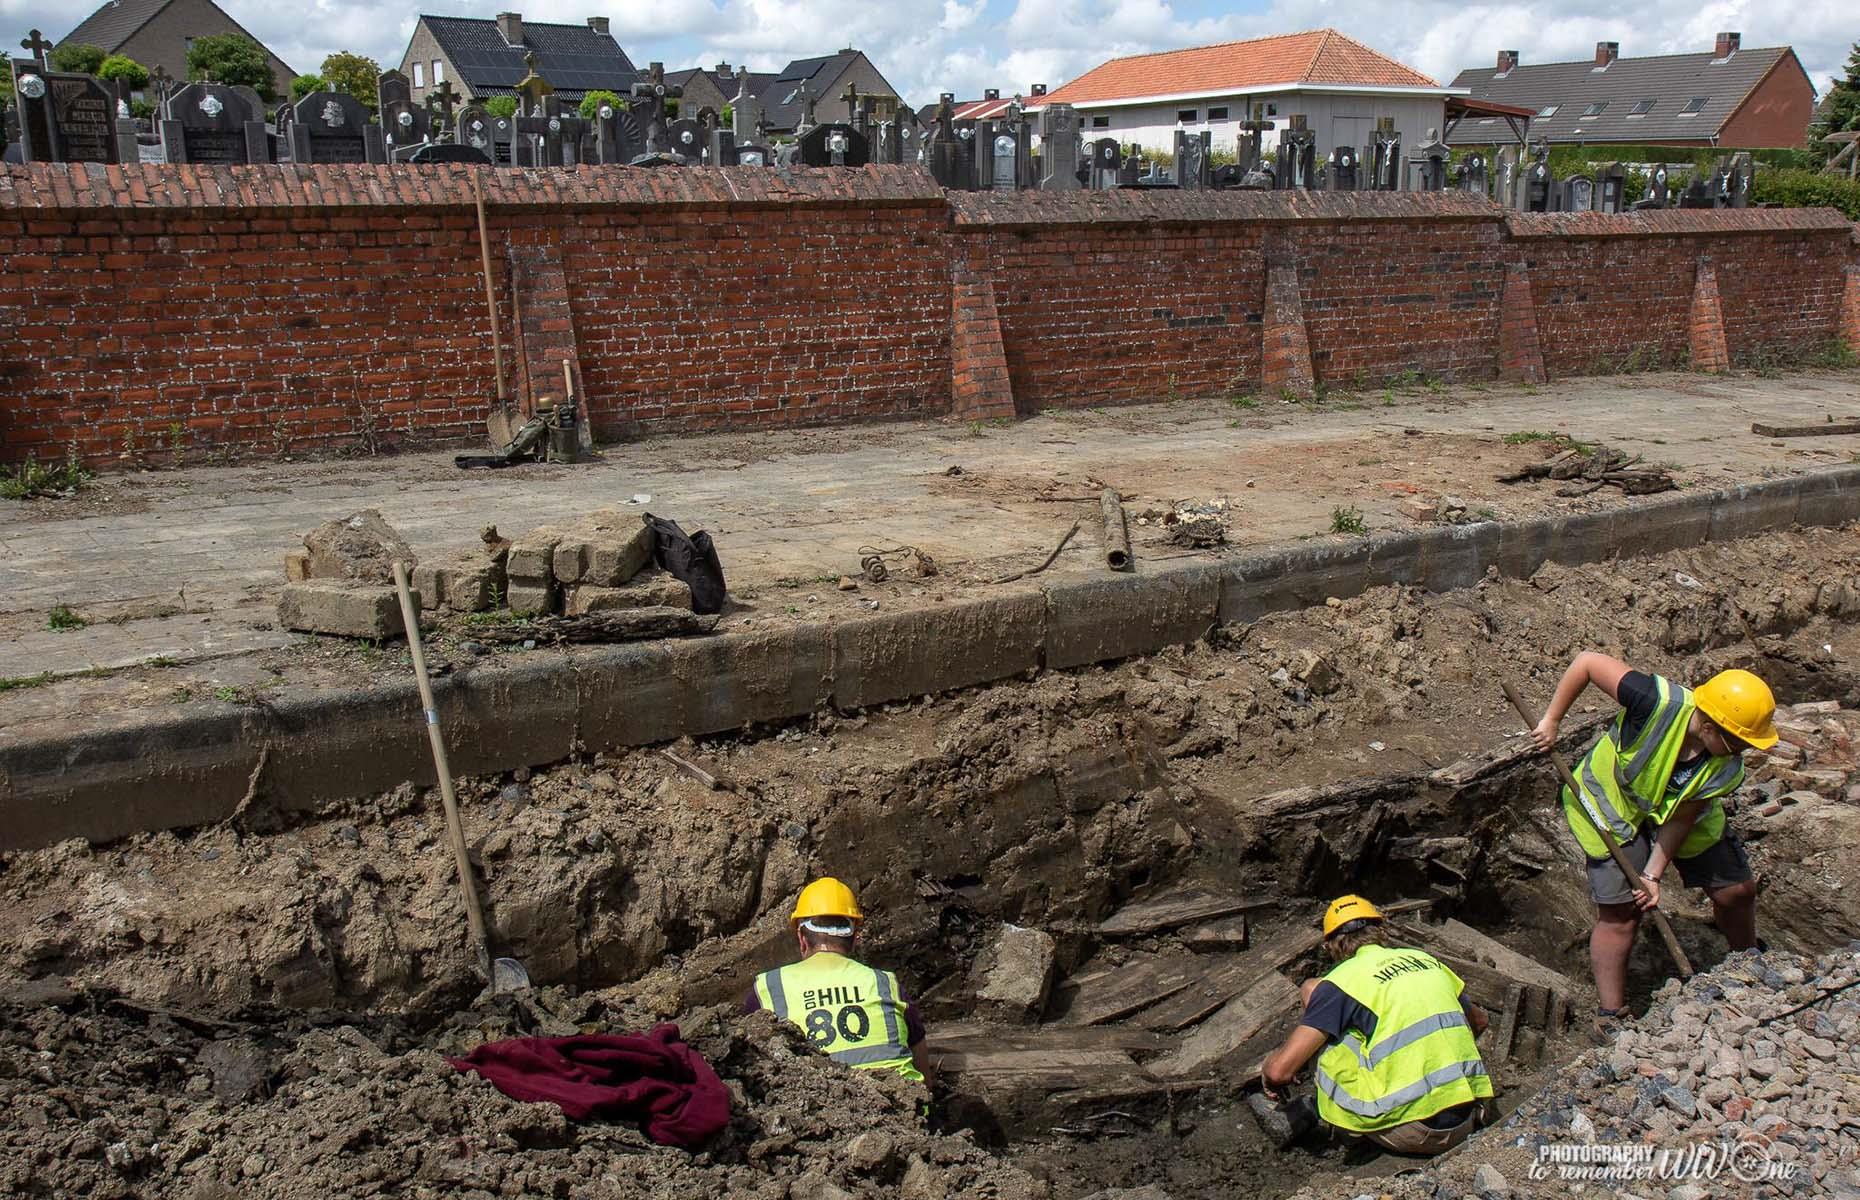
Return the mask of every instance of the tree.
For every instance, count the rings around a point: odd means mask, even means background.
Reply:
[[[65,43],[54,48],[49,55],[49,64],[54,70],[95,75],[108,53],[100,46],[81,43]]]
[[[483,106],[486,112],[494,117],[511,118],[516,114],[517,98],[511,95],[500,95],[485,100]]]
[[[321,76],[313,74],[306,74],[294,77],[290,86],[291,101],[295,102],[314,92],[328,90],[326,82]]]
[[[622,107],[618,95],[611,91],[597,89],[586,92],[579,106],[579,115],[585,119],[592,119],[597,116],[601,104],[605,103],[618,110]]]
[[[347,94],[357,99],[371,112],[377,110],[379,78],[382,73],[380,66],[374,59],[350,52],[335,52],[326,57],[321,66],[321,75],[328,89]]]
[[[270,101],[276,97],[276,87],[266,52],[254,41],[241,33],[229,33],[197,38],[188,49],[186,59],[189,80],[205,80],[233,86],[250,86],[265,100]]]
[[[151,76],[147,68],[129,57],[117,53],[104,58],[94,73],[107,83],[122,80],[130,90],[139,90],[148,86]]]

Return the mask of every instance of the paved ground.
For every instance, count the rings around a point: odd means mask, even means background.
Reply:
[[[147,664],[223,662],[298,642],[270,626],[285,552],[318,522],[375,507],[422,553],[468,544],[491,522],[507,534],[649,495],[640,507],[714,533],[735,595],[749,604],[729,622],[858,613],[859,602],[931,603],[991,575],[1036,562],[1075,518],[1089,514],[1099,483],[1120,488],[1134,515],[1185,498],[1232,498],[1232,541],[1242,546],[1329,533],[1334,509],[1357,508],[1370,530],[1410,524],[1397,507],[1407,493],[1459,495],[1476,515],[1503,517],[1616,502],[1614,490],[1576,501],[1555,499],[1551,485],[1499,486],[1496,470],[1542,456],[1543,444],[1515,439],[1517,433],[1559,431],[1643,454],[1692,487],[1755,479],[1852,460],[1860,437],[1769,440],[1749,433],[1751,421],[1860,417],[1860,371],[1774,378],[1659,375],[1573,380],[1539,388],[1482,387],[1334,396],[1321,405],[1199,402],[1047,414],[1012,426],[916,424],[663,439],[610,448],[596,465],[461,473],[441,454],[106,475],[77,500],[0,504],[0,678],[95,673]],[[898,582],[849,597],[831,587],[838,574],[857,572],[861,546],[919,545],[947,568],[935,583]],[[1140,561],[1181,555],[1154,528],[1133,528]],[[1095,538],[1079,536],[1053,570],[1095,570]],[[47,628],[50,609],[64,604],[92,623],[61,633]],[[0,726],[16,722],[28,701],[17,688],[0,703]],[[60,707],[82,712],[83,689],[59,688]]]

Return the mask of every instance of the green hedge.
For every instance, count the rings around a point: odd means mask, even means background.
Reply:
[[[1851,219],[1860,221],[1860,181],[1803,169],[1759,169],[1756,173],[1753,188],[1753,199],[1758,203],[1778,203],[1788,207],[1809,207],[1824,206],[1838,209]]]

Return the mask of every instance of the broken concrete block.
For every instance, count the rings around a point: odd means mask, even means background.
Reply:
[[[393,583],[392,564],[398,560],[414,567],[418,560],[405,540],[373,509],[366,509],[340,520],[326,522],[304,537],[304,542],[308,555],[308,578],[312,580],[343,579],[369,583]]]
[[[656,575],[646,580],[636,579],[622,586],[608,587],[584,583],[577,584],[565,591],[564,610],[567,616],[645,607],[671,607],[690,610],[694,601],[689,585],[668,575]]]
[[[412,582],[425,611],[444,610],[463,613],[485,611],[496,607],[506,588],[502,566],[474,555],[454,562],[423,563],[413,571]]]
[[[558,583],[585,583],[606,587],[618,586],[627,582],[652,563],[652,538],[648,529],[636,523],[629,528],[573,530],[566,534],[556,548],[554,558],[554,573]]]
[[[507,585],[506,605],[513,614],[549,615],[556,611],[559,594],[552,579],[541,582],[519,581],[512,578]]]
[[[1040,930],[1004,925],[993,940],[977,958],[974,970],[976,985],[975,1001],[979,1012],[1015,1022],[1036,1022],[1043,1013],[1053,980],[1055,960],[1055,942],[1051,936]]]
[[[286,552],[284,564],[287,582],[302,582],[310,577],[310,557],[307,550],[297,549]]]
[[[1300,650],[1296,656],[1291,668],[1291,674],[1308,688],[1311,693],[1322,696],[1333,692],[1341,685],[1341,678],[1324,657],[1310,650]]]
[[[1397,503],[1398,510],[1407,518],[1417,523],[1430,524],[1437,518],[1438,506],[1433,500],[1419,496],[1406,496]]]
[[[536,583],[553,578],[553,559],[555,550],[563,536],[560,530],[538,529],[513,540],[510,545],[506,562],[507,575],[514,581],[520,580],[526,583]]]
[[[396,587],[314,579],[287,585],[279,601],[279,622],[284,627],[293,630],[359,638],[380,639],[401,636],[405,633]]]

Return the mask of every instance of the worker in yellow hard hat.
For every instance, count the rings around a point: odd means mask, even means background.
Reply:
[[[824,877],[809,883],[801,892],[790,918],[800,956],[797,962],[759,974],[744,1001],[744,1011],[767,1010],[801,1028],[811,1043],[835,1061],[860,1069],[890,1069],[907,1078],[922,1081],[930,1075],[924,1050],[925,1031],[919,1016],[892,973],[864,965],[853,958],[864,917],[850,888],[836,878]]]
[[[1343,1132],[1366,1138],[1397,1153],[1432,1155],[1451,1149],[1495,1116],[1492,1083],[1475,1043],[1489,1023],[1481,1008],[1463,998],[1464,985],[1455,972],[1422,950],[1391,945],[1384,916],[1363,896],[1346,895],[1329,904],[1323,917],[1324,950],[1335,965],[1320,979],[1308,980],[1301,989],[1303,1008],[1298,1026],[1261,1065],[1262,1091],[1281,1103],[1297,1073],[1315,1056],[1315,1113],[1291,1114],[1293,1136],[1314,1117]]]
[[[1755,882],[1742,842],[1727,827],[1723,801],[1744,781],[1742,751],[1775,745],[1773,693],[1759,677],[1745,670],[1725,670],[1691,690],[1602,653],[1580,653],[1567,669],[1533,737],[1540,749],[1554,746],[1562,718],[1586,688],[1594,686],[1622,705],[1619,714],[1573,771],[1581,794],[1561,791],[1566,820],[1588,859],[1589,891],[1599,913],[1589,941],[1599,1003],[1594,1032],[1598,1041],[1610,1039],[1624,1016],[1627,965],[1642,913],[1658,905],[1662,877],[1676,863],[1683,884],[1707,891],[1718,927],[1733,950],[1756,947]],[[1596,826],[1609,828],[1646,885],[1635,892],[1609,854]]]

